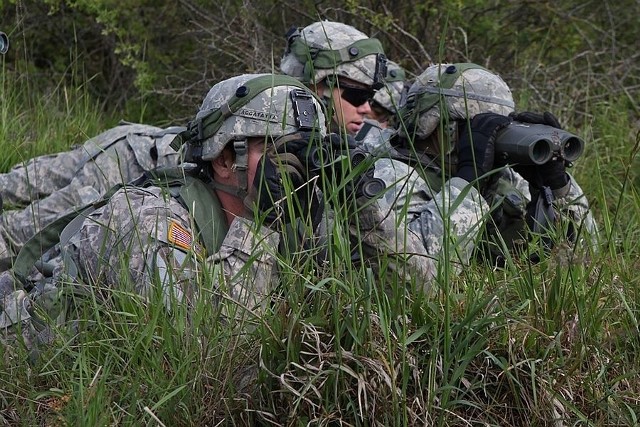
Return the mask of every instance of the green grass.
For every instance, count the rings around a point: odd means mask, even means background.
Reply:
[[[331,262],[319,268],[303,257],[280,257],[281,285],[274,293],[272,307],[259,319],[224,299],[217,305],[210,304],[214,291],[204,282],[191,310],[179,305],[167,312],[158,296],[144,300],[125,283],[118,289],[103,289],[76,296],[79,323],[59,329],[55,341],[33,360],[24,348],[0,347],[0,424],[17,425],[303,425],[581,425],[637,425],[639,416],[640,282],[640,197],[637,184],[637,139],[628,133],[630,119],[616,112],[620,110],[605,102],[591,106],[593,120],[573,124],[587,140],[587,151],[573,171],[587,193],[602,234],[596,251],[559,245],[541,262],[532,266],[524,257],[511,259],[503,270],[474,263],[457,276],[444,262],[430,294],[420,292],[421,283],[406,284],[386,271],[386,259],[379,272],[348,262],[352,244],[343,238],[346,219],[338,216],[329,253]],[[3,169],[30,156],[65,149],[114,124],[81,88],[69,88],[61,84],[47,95],[3,69],[0,84],[1,141]],[[236,313],[233,321],[222,313]]]
[[[54,82],[43,82],[33,78],[28,70],[7,69],[2,57],[0,57],[0,123],[0,138],[3,152],[0,162],[0,170],[4,171],[16,164],[23,162],[35,156],[66,150],[75,144],[80,144],[101,131],[116,124],[121,118],[104,116],[102,105],[92,99],[83,84],[69,84],[64,81]]]

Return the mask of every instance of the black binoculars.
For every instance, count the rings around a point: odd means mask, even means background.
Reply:
[[[498,133],[495,146],[496,154],[501,157],[503,161],[524,164],[545,164],[553,158],[558,157],[570,162],[577,160],[583,154],[585,141],[572,133],[543,124],[533,124],[514,121]]]
[[[320,146],[314,146],[303,156],[302,161],[312,173],[318,174],[321,169],[331,173],[335,176],[340,174],[339,169],[343,166],[342,161],[346,161],[351,165],[341,172],[347,174],[349,170],[357,169],[361,163],[368,161],[371,155],[365,151],[360,147],[353,147],[349,149],[341,150],[335,150],[335,147],[318,145]],[[384,181],[373,176],[374,171],[372,163],[368,169],[359,171],[357,176],[352,177],[349,186],[355,193],[356,197],[364,197],[370,199],[378,197],[386,188]]]

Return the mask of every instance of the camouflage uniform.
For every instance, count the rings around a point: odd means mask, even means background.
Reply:
[[[54,295],[60,295],[62,288],[71,286],[75,292],[84,289],[120,289],[130,283],[134,291],[145,297],[160,294],[169,308],[174,304],[188,304],[206,281],[218,296],[226,295],[248,310],[259,309],[270,289],[280,237],[278,231],[259,226],[247,218],[237,217],[229,224],[211,183],[194,176],[177,191],[165,186],[126,186],[114,193],[102,207],[81,213],[62,232],[59,244],[45,253],[40,260],[52,271],[45,276],[34,269],[26,281],[33,283],[31,294],[12,289],[11,277],[5,272],[0,280],[0,289],[4,290],[0,313],[0,327],[12,338],[19,323],[22,328],[22,334],[28,346],[47,340],[49,327],[35,315],[34,307]],[[227,99],[242,99],[240,91],[255,75],[242,75],[215,85],[207,96],[194,123],[195,134],[184,132],[185,138],[195,140],[185,146],[188,160],[199,163],[204,167],[219,155],[229,142],[237,151],[236,159],[238,175],[244,174],[245,178],[234,191],[248,192],[246,177],[247,157],[243,157],[236,139],[260,135],[276,136],[297,130],[293,105],[287,95],[297,86],[277,86],[243,98],[247,101],[225,115],[212,127],[214,135],[198,135],[198,123],[228,108]],[[190,202],[183,195],[194,188],[199,197]],[[59,312],[46,310],[47,314],[55,319]],[[322,112],[315,118],[324,123]],[[39,292],[46,287],[50,292]],[[243,144],[246,153],[246,138]]]
[[[223,225],[224,239],[218,251],[207,256],[203,246],[194,237],[193,219],[188,209],[167,194],[166,189],[155,187],[125,187],[113,195],[105,206],[87,215],[77,231],[60,247],[56,247],[44,255],[43,260],[53,267],[52,276],[46,279],[34,272],[28,279],[36,284],[29,295],[23,290],[6,289],[0,304],[0,330],[7,329],[21,322],[23,336],[28,346],[44,341],[50,336],[49,327],[35,313],[36,306],[44,309],[51,318],[64,320],[64,309],[58,298],[64,288],[73,287],[73,293],[83,295],[95,289],[111,289],[127,290],[127,283],[131,283],[131,290],[147,297],[159,292],[168,309],[175,304],[189,304],[200,289],[212,289],[211,283],[203,283],[202,280],[213,281],[216,295],[211,295],[212,301],[226,295],[251,310],[259,309],[269,292],[275,265],[275,253],[280,241],[280,235],[267,227],[259,227],[250,220],[238,217],[229,226]]]
[[[166,305],[170,307],[172,302],[189,300],[198,287],[199,275],[204,267],[199,264],[203,261],[212,271],[208,272],[222,291],[246,307],[254,308],[267,296],[274,267],[274,248],[278,247],[280,238],[278,233],[266,227],[259,227],[250,220],[237,216],[229,226],[223,225],[224,238],[217,252],[202,258],[206,252],[204,246],[195,239],[194,221],[188,209],[174,198],[167,198],[166,190],[159,187],[126,187],[114,194],[103,208],[90,214],[81,227],[66,243],[62,249],[68,257],[66,268],[70,259],[78,269],[78,277],[111,286],[118,285],[122,277],[122,255],[126,253],[126,267],[135,291],[141,295],[151,295],[158,282]],[[223,216],[214,219],[221,221]]]
[[[364,135],[371,131],[365,142],[361,141],[376,158],[374,176],[383,180],[387,188],[383,196],[371,204],[372,218],[381,215],[375,222],[375,231],[366,235],[362,242],[373,252],[379,250],[388,254],[392,252],[410,254],[407,260],[415,271],[421,271],[427,287],[436,274],[445,241],[450,242],[455,247],[453,261],[463,263],[468,261],[473,247],[472,243],[487,208],[486,202],[473,189],[464,195],[460,192],[465,186],[464,180],[454,179],[441,188],[433,189],[422,179],[415,169],[402,162],[388,158],[387,147],[378,147],[386,138],[377,139],[382,131],[375,121],[368,121],[360,132]],[[378,41],[350,26],[341,23],[322,21],[290,32],[287,39],[287,47],[280,66],[282,72],[296,78],[309,85],[316,84],[329,76],[345,77],[362,84],[378,89],[376,96],[381,102],[395,110],[404,87],[404,72],[397,64],[388,62]],[[331,100],[325,99],[326,106],[331,107]]]
[[[34,270],[29,278],[35,285],[31,294],[13,288],[7,274],[0,276],[0,289],[4,289],[0,309],[0,328],[14,336],[17,323],[22,325],[23,337],[29,346],[50,339],[49,328],[35,316],[34,305],[51,307],[47,312],[55,319],[60,312],[55,303],[63,287],[94,292],[95,287],[102,289],[121,288],[129,282],[140,295],[160,294],[169,308],[174,304],[188,304],[201,289],[213,289],[212,301],[235,301],[225,307],[238,307],[259,314],[267,302],[277,276],[276,259],[279,244],[284,236],[281,228],[261,227],[251,220],[253,210],[227,224],[221,206],[217,215],[213,214],[215,203],[199,204],[176,200],[174,190],[153,186],[143,187],[125,186],[110,197],[105,205],[77,217],[64,230],[59,244],[44,255],[40,261],[53,271],[47,278]],[[236,153],[236,171],[243,171],[246,166],[242,158],[241,138],[268,134],[275,139],[298,131],[297,119],[309,117],[307,108],[293,107],[289,93],[304,86],[285,76],[278,76],[290,83],[270,88],[240,107],[234,102],[253,90],[242,91],[254,75],[243,75],[220,83],[212,88],[194,122],[190,125],[184,152],[186,160],[204,165],[219,156],[225,146],[232,146]],[[357,214],[362,223],[352,225],[351,234],[363,239],[366,257],[374,263],[379,255],[393,259],[391,269],[418,283],[435,274],[434,265],[416,234],[398,227],[396,220],[376,204],[367,204]],[[191,182],[207,189],[209,200],[217,199],[214,189],[245,198],[245,204],[254,201],[246,180],[239,179],[237,188],[230,188],[215,182],[193,178]],[[221,214],[225,224],[221,227],[212,226],[222,235],[220,245],[208,244],[201,223],[220,222]],[[325,243],[333,212],[329,211],[316,230],[317,241]],[[317,113],[315,124],[323,136],[325,117],[317,100],[312,97]],[[236,93],[234,101],[227,101],[231,89]],[[214,135],[199,134],[199,130],[215,131]]]
[[[56,154],[41,156],[0,175],[0,195],[5,209],[0,218],[0,263],[6,266],[27,240],[36,234],[41,228],[78,207],[97,201],[114,185],[128,182],[141,177],[144,173],[157,167],[172,166],[179,162],[179,155],[169,145],[179,128],[160,129],[152,126],[137,124],[126,124],[107,130],[73,150]]]
[[[448,179],[443,185],[434,186],[423,178],[417,169],[400,160],[403,156],[395,150],[389,142],[398,131],[377,126],[375,122],[369,121],[368,126],[356,136],[356,141],[377,157],[374,176],[381,179],[385,182],[387,189],[382,197],[376,201],[377,207],[381,212],[385,212],[393,221],[389,220],[390,227],[398,232],[414,235],[423,247],[419,249],[413,248],[414,253],[426,256],[430,267],[428,276],[431,280],[437,272],[437,263],[443,261],[445,242],[450,245],[448,252],[450,257],[447,261],[455,268],[468,263],[475,247],[474,242],[481,230],[488,213],[488,204],[475,188],[469,187],[469,183],[459,178]],[[386,234],[393,236],[390,229]]]
[[[410,141],[413,152],[422,152],[435,159],[441,159],[445,176],[453,176],[456,166],[455,144],[459,123],[482,113],[489,112],[507,116],[515,110],[510,89],[499,76],[474,64],[437,64],[426,69],[411,86],[400,112],[403,124],[398,131],[400,140]],[[495,244],[502,237],[510,248],[518,240],[522,240],[522,234],[526,227],[526,206],[538,194],[531,194],[528,182],[510,168],[502,168],[491,176],[481,194],[491,207],[493,218],[488,223],[489,234],[493,234]],[[560,215],[560,222],[573,224],[574,230],[583,228],[583,236],[597,235],[595,223],[583,191],[571,175],[567,173],[569,180],[566,186],[553,191],[555,211]],[[393,135],[387,133],[376,143],[387,149],[392,146],[389,142]],[[445,143],[428,139],[436,134],[439,127],[444,130]],[[376,144],[375,139],[367,142],[373,148]]]

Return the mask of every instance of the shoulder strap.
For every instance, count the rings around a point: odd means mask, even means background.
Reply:
[[[208,254],[212,254],[218,251],[227,233],[228,229],[226,218],[219,201],[212,188],[208,186],[200,180],[189,176],[187,176],[184,183],[179,190],[178,196],[194,218],[198,233],[199,240],[203,243]]]
[[[24,283],[31,270],[44,253],[60,242],[63,234],[67,226],[79,217],[83,219],[92,212],[106,203],[115,192],[123,186],[119,184],[110,189],[107,193],[100,201],[83,206],[74,211],[56,219],[38,232],[27,241],[16,257],[12,267],[15,277]]]
[[[207,254],[212,254],[218,251],[221,246],[228,229],[226,218],[218,197],[214,193],[213,188],[194,176],[199,169],[196,165],[187,164],[177,167],[157,169],[148,173],[144,183],[136,183],[142,185],[157,185],[168,189],[169,193],[187,209],[194,219],[198,234],[197,238],[205,247]]]

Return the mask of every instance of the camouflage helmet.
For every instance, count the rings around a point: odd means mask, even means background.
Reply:
[[[387,73],[385,78],[384,87],[378,90],[373,97],[373,101],[377,103],[391,114],[395,114],[400,104],[402,96],[405,91],[405,78],[406,78],[404,69],[394,62],[388,60],[387,65]]]
[[[320,21],[303,28],[292,28],[287,34],[287,48],[281,61],[280,68],[283,73],[296,78],[306,84],[317,84],[328,76],[333,75],[350,79],[376,89],[382,87],[386,70],[386,59],[383,48],[379,40],[372,38],[353,27],[342,23],[327,21]]]
[[[288,76],[273,74],[244,74],[223,81],[213,86],[206,96],[194,120],[188,124],[185,160],[191,162],[216,159],[228,143],[252,137],[268,136],[277,137],[301,131],[317,131],[323,137],[326,133],[325,118],[321,104],[312,92],[297,80]]]
[[[476,64],[468,63],[457,63],[455,64],[438,64],[429,67],[420,75],[416,79],[409,89],[406,99],[399,112],[404,126],[400,133],[408,132],[419,138],[426,138],[437,128],[441,120],[460,120],[471,118],[480,113],[490,112],[506,115],[514,111],[514,103],[511,91],[507,85],[501,77]],[[442,115],[441,103],[443,98],[446,106],[446,116]]]

